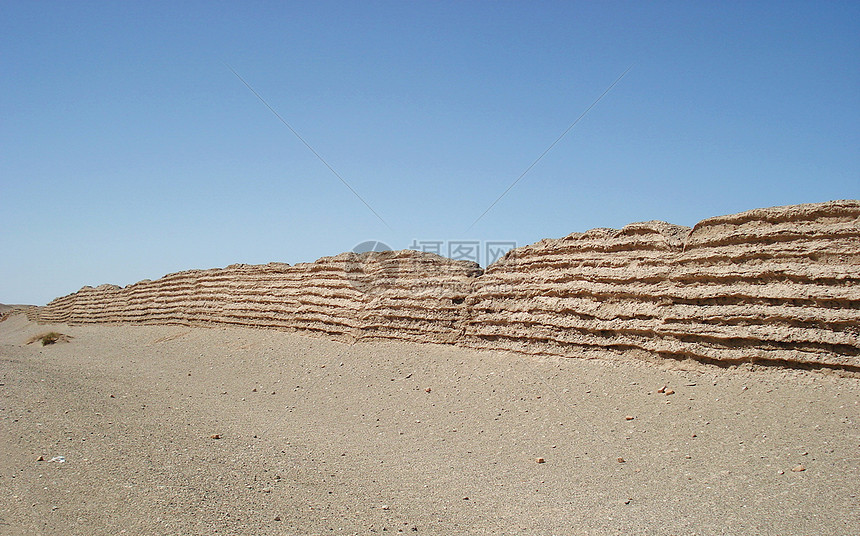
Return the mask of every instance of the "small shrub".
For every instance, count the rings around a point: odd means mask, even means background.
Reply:
[[[41,342],[42,346],[45,346],[59,342],[67,342],[72,338],[66,335],[56,332],[49,332],[40,334],[33,337],[27,341],[27,345],[37,341]]]
[[[50,332],[40,337],[41,342],[43,346],[56,343],[57,341],[61,339],[62,336],[63,335],[55,332]]]

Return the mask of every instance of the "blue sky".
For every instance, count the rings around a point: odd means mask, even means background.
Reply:
[[[0,254],[0,302],[41,304],[87,285],[131,283],[185,269],[221,267],[234,263],[305,262],[351,249],[372,238],[402,250],[416,240],[512,240],[523,246],[542,238],[654,219],[690,226],[702,218],[760,207],[860,197],[860,3],[851,2],[53,2],[0,2]],[[471,230],[468,226],[629,66],[631,71]],[[234,68],[389,224],[386,228],[229,70]]]

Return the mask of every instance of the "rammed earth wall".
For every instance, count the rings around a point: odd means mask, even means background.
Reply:
[[[761,209],[703,220],[692,229],[655,221],[628,225],[622,229],[596,229],[515,249],[484,272],[475,264],[408,250],[360,254],[347,253],[302,264],[233,265],[222,269],[184,271],[121,288],[114,286],[87,287],[29,312],[32,319],[52,323],[89,323],[96,322],[242,326],[300,331],[345,341],[383,338],[572,357],[604,356],[664,357],[722,363],[753,361],[778,365],[804,365],[860,371],[860,201],[852,200]]]

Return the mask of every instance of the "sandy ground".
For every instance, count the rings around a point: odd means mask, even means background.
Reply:
[[[672,535],[712,534],[837,535],[860,534],[860,381],[830,374],[766,369],[716,369],[675,370],[647,364],[523,357],[511,354],[402,343],[343,344],[281,332],[169,326],[37,326],[18,314],[0,324],[0,534],[489,534],[530,535],[627,534]],[[52,329],[73,336],[71,342],[45,346],[24,343],[32,336]]]

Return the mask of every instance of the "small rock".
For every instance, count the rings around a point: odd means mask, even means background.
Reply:
[[[466,501],[470,500],[468,496],[464,496],[463,499],[465,501]]]
[[[209,437],[212,439],[221,439],[221,438],[220,434],[213,434]]]
[[[618,457],[617,460],[618,463],[624,463],[626,462],[624,458],[620,457]]]
[[[112,394],[108,397],[110,398],[114,398],[116,397]]]
[[[781,470],[779,471],[778,472],[779,475],[784,475],[785,473],[785,471]]]
[[[383,510],[390,510],[390,506],[388,505],[384,505],[380,508]]]
[[[274,521],[281,521],[281,517],[279,516],[275,516],[274,519]]]
[[[629,421],[634,420],[634,416],[628,415],[626,417],[625,415],[625,420]]]
[[[539,457],[537,458],[536,459],[536,463],[541,464],[545,463],[545,459],[543,457]]]
[[[45,460],[44,456],[40,455],[36,460],[37,461],[43,461]]]
[[[252,391],[253,392],[257,392],[257,388],[253,388]]]
[[[675,394],[675,391],[671,389],[664,390],[666,395],[670,395]]]
[[[801,464],[799,464],[792,468],[792,472],[802,472],[806,470],[805,466]]]
[[[423,390],[427,393],[429,393],[433,390],[429,387],[428,387]]]
[[[657,390],[657,393],[665,393],[667,387],[665,384],[664,386]]]

